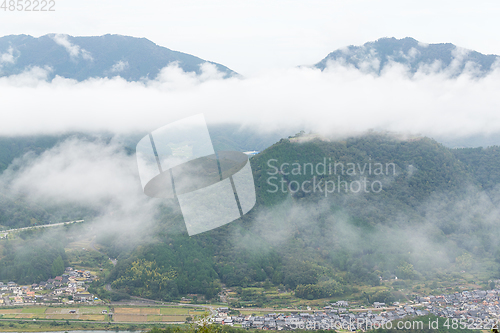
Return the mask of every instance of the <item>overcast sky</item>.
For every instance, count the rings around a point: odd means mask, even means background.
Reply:
[[[500,43],[497,37],[500,27],[500,2],[430,1],[382,1],[352,0],[348,1],[298,0],[240,0],[95,1],[55,0],[55,12],[34,12],[0,11],[0,35],[27,33],[36,37],[50,33],[58,33],[76,36],[102,35],[108,33],[145,37],[163,46],[223,64],[245,76],[223,81],[213,67],[205,66],[201,76],[183,72],[174,65],[164,69],[157,78],[141,82],[127,82],[121,79],[92,79],[82,82],[59,78],[46,83],[47,69],[33,68],[22,74],[0,78],[1,109],[6,111],[0,123],[0,135],[62,132],[75,130],[88,131],[110,130],[116,132],[150,131],[161,125],[196,114],[204,113],[207,119],[221,122],[228,121],[267,130],[299,128],[333,134],[361,133],[370,129],[427,135],[433,137],[500,133],[500,101],[498,94],[500,83],[500,67],[479,80],[466,72],[457,79],[443,72],[419,73],[410,78],[401,66],[390,66],[378,77],[333,64],[325,71],[295,66],[316,63],[333,50],[352,44],[357,45],[386,36],[401,38],[409,36],[426,43],[448,42],[484,53],[500,54]]]
[[[409,36],[426,43],[448,42],[484,53],[500,54],[498,35],[500,28],[500,1],[473,1],[375,0],[209,0],[147,0],[139,1],[117,0],[97,1],[55,0],[55,12],[12,12],[0,10],[0,35],[19,34],[29,34],[37,37],[49,33],[62,33],[77,36],[100,35],[109,33],[145,37],[160,45],[223,64],[244,75],[252,75],[264,70],[316,63],[333,50],[352,44],[357,45],[383,37],[394,37],[401,38]]]

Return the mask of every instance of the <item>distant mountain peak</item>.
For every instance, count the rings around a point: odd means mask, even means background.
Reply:
[[[161,69],[173,63],[177,63],[180,68],[187,72],[201,73],[200,66],[207,62],[216,66],[218,70],[227,76],[231,76],[237,73],[222,65],[204,60],[197,57],[160,46],[145,38],[139,38],[128,36],[107,34],[102,36],[76,37],[64,34],[57,34],[53,33],[36,38],[28,35],[13,35],[0,37],[0,76],[6,76],[21,73],[33,67],[51,68],[50,79],[57,75],[81,81],[93,77],[105,77],[120,76],[130,81],[136,81],[144,78],[151,79],[155,78]]]
[[[324,71],[330,62],[337,62],[343,64],[352,66],[366,72],[374,72],[379,74],[389,65],[395,63],[403,64],[409,68],[411,74],[419,70],[426,71],[448,71],[450,75],[458,75],[466,71],[470,71],[480,76],[484,75],[493,69],[495,62],[499,61],[500,56],[494,55],[487,55],[474,51],[458,47],[451,43],[429,44],[420,42],[410,37],[399,39],[393,38],[381,38],[373,42],[368,42],[361,46],[349,46],[345,48],[337,50],[331,53],[321,61],[314,66]]]

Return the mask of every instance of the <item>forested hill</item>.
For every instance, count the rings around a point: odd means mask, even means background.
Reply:
[[[128,154],[135,154],[135,144],[147,133],[128,134],[119,136],[106,133],[65,133],[67,134],[26,136],[0,137],[0,175],[19,158],[27,154],[31,156],[38,156],[44,152],[51,149],[69,139],[75,139],[87,141],[98,141],[108,144],[113,141],[124,148]],[[98,212],[87,210],[83,207],[60,207],[54,208],[42,207],[14,195],[4,188],[0,193],[0,229],[6,229],[24,227],[36,224],[45,224],[50,221],[55,222],[83,219],[97,214]],[[215,150],[229,150],[244,151],[263,150],[270,146],[284,136],[291,134],[286,132],[278,132],[262,133],[233,124],[215,125],[209,125],[210,134]]]
[[[187,293],[202,293],[211,298],[223,282],[227,286],[246,286],[266,283],[294,290],[298,297],[315,298],[348,295],[357,292],[362,285],[378,285],[380,280],[398,276],[400,281],[426,281],[445,274],[470,274],[485,260],[489,262],[488,278],[498,277],[499,246],[496,240],[499,236],[496,186],[500,181],[498,170],[499,148],[451,150],[428,138],[405,140],[374,134],[332,142],[301,134],[295,137],[282,140],[251,159],[257,190],[258,205],[243,218],[220,228],[192,237],[187,236],[181,215],[167,210],[159,221],[154,242],[149,241],[131,252],[125,251],[119,235],[98,240],[112,253],[119,256],[119,262],[107,281],[117,290],[126,293],[164,299],[171,299]],[[337,166],[337,172],[325,175],[320,166],[326,162]],[[381,301],[397,298],[397,291],[373,296]],[[154,283],[138,272],[155,271]],[[323,184],[313,190],[315,179]],[[321,191],[321,186],[326,186],[331,192]],[[285,185],[282,193],[281,179]]]
[[[105,282],[110,283],[116,295],[130,294],[168,300],[190,293],[204,294],[208,298],[214,297],[223,285],[230,286],[274,285],[284,289],[294,290],[296,295],[303,298],[342,297],[358,293],[361,286],[377,286],[381,281],[396,276],[402,281],[426,281],[445,274],[471,274],[487,262],[486,279],[499,278],[500,248],[498,244],[500,163],[500,149],[496,147],[471,149],[449,149],[429,138],[402,139],[380,134],[373,134],[336,141],[301,133],[287,139],[282,139],[251,159],[257,193],[257,205],[244,217],[212,231],[189,237],[179,210],[163,207],[153,228],[144,238],[117,230],[97,235],[96,242],[109,257],[118,258],[118,263]],[[72,236],[57,236],[61,244],[57,249],[50,246],[50,237],[41,238],[34,235],[40,243],[48,239],[46,246],[51,256],[28,246],[10,246],[0,262],[0,280],[22,280],[28,283],[40,278],[22,258],[66,258],[62,249]],[[15,218],[30,225],[31,218],[54,216],[61,212],[47,211],[46,207],[31,206],[2,196],[0,212],[5,221]],[[243,135],[238,142],[223,140],[218,143],[226,147],[235,147],[246,139],[255,144],[259,142],[257,138]],[[399,297],[396,291],[382,290],[371,299],[383,301]],[[44,147],[26,141],[20,147],[46,149],[55,143],[49,139]],[[99,214],[83,208],[77,214]],[[107,293],[103,286],[95,290],[105,297]],[[50,267],[47,263],[48,270],[43,276],[50,276]],[[77,207],[68,207],[68,212],[74,212]]]

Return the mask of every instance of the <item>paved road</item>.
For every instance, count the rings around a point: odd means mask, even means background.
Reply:
[[[376,311],[391,311],[395,310],[399,308],[399,306],[394,306],[392,307],[373,308],[349,309],[350,312],[359,312]],[[412,305],[404,305],[405,307],[407,306],[412,307]]]
[[[4,230],[5,231],[0,231],[0,234],[7,234],[11,232],[21,231],[26,230],[32,229],[43,228],[53,227],[66,225],[76,223],[81,223],[85,221],[83,220],[78,220],[74,221],[70,221],[58,223],[41,225],[26,227],[14,229]]]

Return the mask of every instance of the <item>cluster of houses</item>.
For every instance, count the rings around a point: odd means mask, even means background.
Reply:
[[[95,297],[87,291],[88,286],[97,277],[89,271],[75,270],[68,266],[63,275],[50,279],[29,285],[19,285],[14,282],[10,282],[6,283],[0,282],[0,290],[1,294],[0,301],[0,306],[18,305],[39,304],[51,303],[52,304],[71,304],[81,302],[89,303],[94,302]]]
[[[317,329],[350,330],[354,331],[363,327],[367,329],[381,327],[389,321],[397,318],[392,318],[392,314],[388,316],[382,313],[377,314],[371,311],[361,312],[351,312],[347,310],[348,303],[343,300],[338,303],[334,303],[330,306],[325,307],[323,311],[315,311],[311,313],[297,313],[293,312],[287,315],[283,313],[270,313],[263,316],[228,316],[226,308],[218,308],[218,315],[214,318],[214,322],[224,325],[233,325],[238,324],[245,328],[252,328],[268,330],[283,330],[306,329],[312,330]],[[424,312],[418,314],[423,316]],[[405,311],[404,316],[408,315]]]
[[[453,294],[445,295],[422,297],[417,297],[416,303],[421,306],[434,315],[441,317],[461,319],[473,323],[484,323],[493,320],[497,321],[500,316],[500,289],[486,290],[488,291],[479,290],[458,292]]]
[[[233,325],[238,324],[245,328],[252,328],[268,330],[321,329],[329,329],[338,330],[340,329],[353,330],[359,329],[361,324],[370,323],[374,328],[386,323],[388,319],[380,314],[376,314],[371,311],[361,312],[349,312],[347,308],[328,306],[322,311],[315,311],[311,313],[300,313],[292,312],[291,314],[277,313],[270,313],[263,316],[228,316],[226,308],[218,308],[218,315],[214,318],[214,322],[224,325]],[[342,306],[347,306],[347,302],[341,300]]]
[[[487,329],[498,322],[500,315],[500,290],[494,290],[484,291],[477,290],[473,291],[465,291],[449,295],[418,297],[410,304],[401,305],[397,302],[390,306],[380,302],[375,302],[372,309],[348,309],[348,302],[344,301],[332,303],[321,311],[315,311],[304,313],[294,312],[290,314],[278,313],[270,313],[263,316],[242,315],[234,316],[229,316],[229,309],[224,307],[217,309],[217,315],[212,321],[224,325],[240,325],[245,328],[252,328],[268,330],[318,329],[367,330],[382,327],[389,328],[394,320],[409,319],[415,319],[421,316],[432,314],[439,317],[449,318],[464,325],[468,328],[477,329]]]

